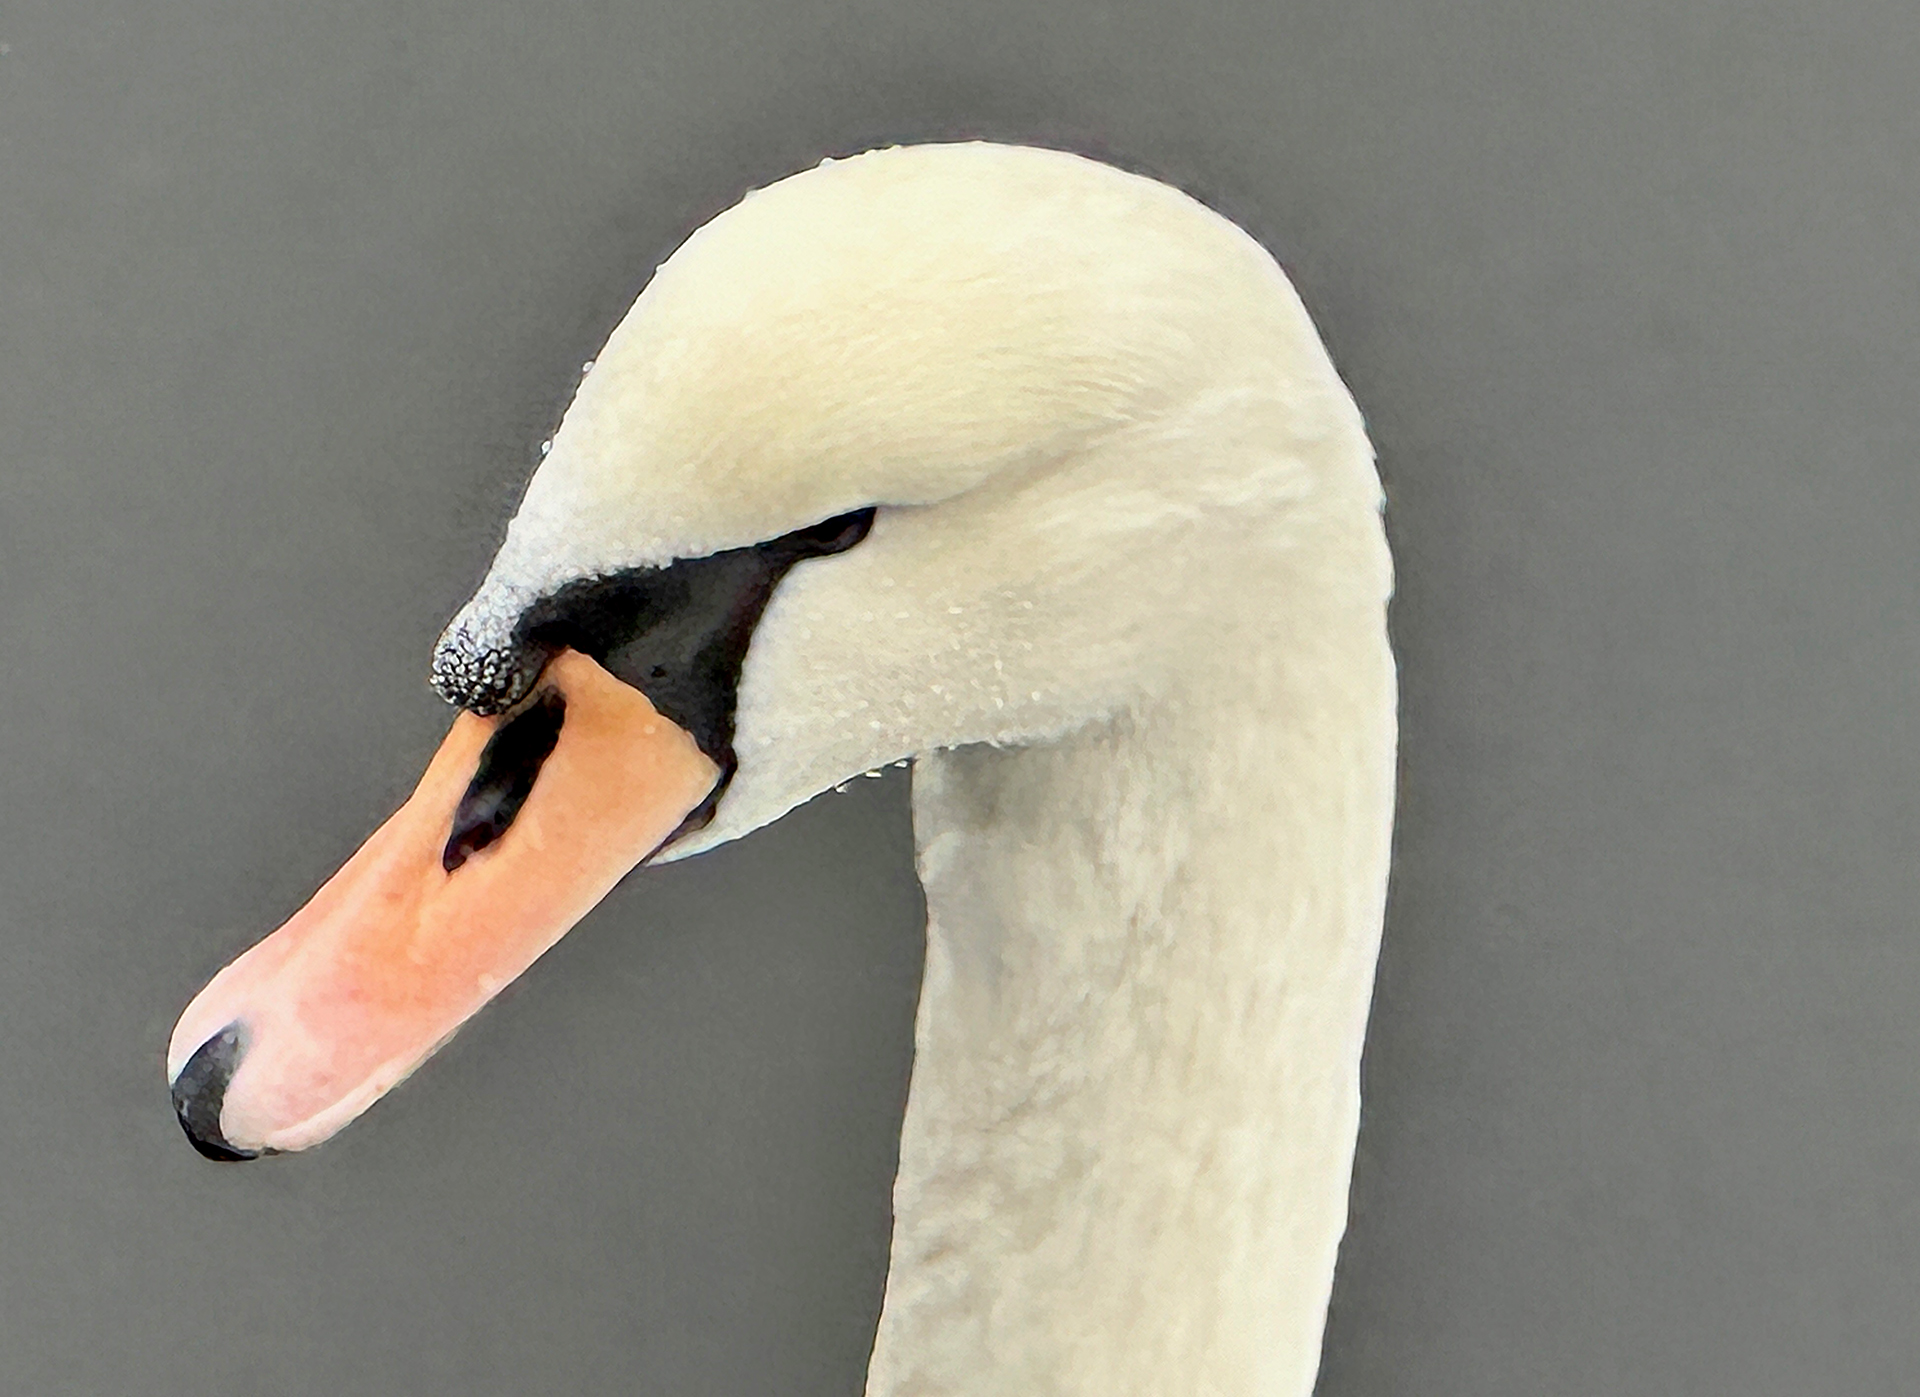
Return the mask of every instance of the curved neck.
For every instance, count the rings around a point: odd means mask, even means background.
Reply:
[[[1311,657],[1241,658],[1158,705],[1051,745],[1015,750],[973,746],[921,758],[914,775],[915,822],[929,910],[927,963],[896,1191],[891,1273],[869,1376],[868,1397],[1005,1393],[1305,1397],[1314,1381],[1358,1118],[1358,1068],[1384,900],[1395,753],[1393,671],[1378,598],[1307,613],[1291,598],[1291,633],[1313,636]]]

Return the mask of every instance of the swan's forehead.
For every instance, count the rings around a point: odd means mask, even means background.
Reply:
[[[538,592],[573,578],[748,545],[820,519],[871,504],[925,504],[948,498],[995,474],[1069,456],[1106,430],[1138,420],[1218,382],[1222,364],[1245,371],[1275,340],[1237,307],[1273,305],[1276,285],[1291,299],[1272,261],[1238,229],[1172,189],[1065,153],[982,145],[897,148],[823,166],[761,189],[699,230],[663,265],[586,374],[512,525],[495,572],[505,584]]]
[[[575,584],[759,545],[854,510],[948,502],[997,477],[1040,478],[1126,430],[1178,418],[1199,402],[1273,393],[1275,383],[1332,376],[1301,306],[1271,258],[1239,229],[1172,188],[1064,153],[987,145],[897,148],[825,165],[760,190],[700,229],[662,266],[585,375],[481,588],[448,628],[435,659],[435,684],[451,698],[483,711],[513,697],[527,678],[512,637],[527,609]]]

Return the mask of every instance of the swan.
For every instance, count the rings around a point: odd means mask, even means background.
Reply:
[[[964,143],[889,148],[823,164],[758,190],[699,229],[661,266],[584,376],[483,580],[436,645],[431,681],[461,711],[413,796],[288,923],[221,971],[181,1015],[166,1057],[173,1100],[189,1139],[214,1159],[246,1158],[318,1144],[391,1088],[639,862],[682,858],[742,836],[848,778],[910,758],[917,864],[928,906],[924,981],[895,1191],[890,1267],[867,1393],[1301,1396],[1313,1386],[1357,1133],[1360,1055],[1384,907],[1395,773],[1396,685],[1385,620],[1392,579],[1378,479],[1360,415],[1281,268],[1247,233],[1172,187],[1058,150]]]

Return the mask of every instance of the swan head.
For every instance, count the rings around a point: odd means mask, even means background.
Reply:
[[[1056,151],[967,145],[892,149],[825,165],[758,191],[698,231],[662,266],[586,374],[483,582],[434,647],[431,683],[462,712],[414,797],[293,920],[216,976],[180,1019],[167,1058],[176,1107],[194,1144],[217,1159],[302,1148],[330,1135],[396,1083],[641,860],[683,856],[747,832],[846,778],[935,747],[1046,740],[1192,677],[1273,612],[1245,601],[1247,557],[1271,559],[1262,581],[1283,588],[1290,548],[1337,505],[1375,514],[1378,490],[1356,414],[1291,289],[1266,253],[1237,228],[1166,186]]]

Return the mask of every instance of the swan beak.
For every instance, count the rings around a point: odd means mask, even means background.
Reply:
[[[235,1159],[307,1148],[331,1136],[419,1066],[453,1031],[549,948],[631,869],[666,842],[715,790],[721,772],[688,733],[658,713],[645,696],[579,653],[557,655],[523,705],[497,718],[460,714],[411,797],[289,921],[222,970],[189,1005],[174,1030],[166,1061],[175,1107],[191,1143],[210,1158]]]

